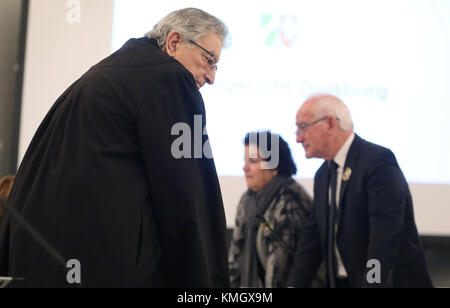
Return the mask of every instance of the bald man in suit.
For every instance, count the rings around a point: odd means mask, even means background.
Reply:
[[[315,272],[323,259],[327,265],[327,285],[332,288],[363,287],[432,287],[414,218],[412,200],[408,185],[394,155],[390,150],[364,140],[353,132],[353,125],[350,113],[346,105],[339,98],[329,95],[316,95],[307,100],[298,111],[296,120],[297,130],[297,142],[302,144],[307,158],[322,158],[326,160],[315,175],[314,192],[314,205],[307,230],[297,246],[297,257],[290,276],[289,287],[309,287],[312,279],[311,272]]]

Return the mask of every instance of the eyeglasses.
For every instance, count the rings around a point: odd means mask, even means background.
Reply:
[[[297,125],[298,128],[296,132],[296,135],[299,136],[303,135],[306,129],[325,120],[329,117],[327,116],[324,117],[310,123],[301,123]]]
[[[217,60],[214,54],[203,47],[194,41],[193,40],[189,40],[190,43],[201,49],[213,58],[213,59],[210,58],[205,56],[205,59],[206,63],[210,70],[218,71],[217,70],[217,64],[216,66]]]
[[[297,124],[298,130],[297,128],[296,135],[298,136],[302,136],[307,128],[308,128],[325,120],[329,117],[327,116],[324,117],[310,123],[301,123]],[[340,119],[339,116],[338,118],[337,116],[336,119],[339,123]]]

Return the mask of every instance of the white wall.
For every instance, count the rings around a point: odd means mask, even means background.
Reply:
[[[30,6],[25,69],[20,139],[19,160],[21,160],[31,139],[39,124],[53,103],[64,90],[90,67],[106,56],[110,54],[113,10],[113,0],[79,0],[81,11],[81,24],[72,24],[67,22],[67,16],[70,10],[65,6],[69,3],[78,1],[60,0],[30,0]],[[423,235],[450,235],[450,185],[442,185],[410,184],[415,204],[416,219],[419,231]],[[246,189],[244,177],[220,177],[228,225],[233,227],[236,208],[239,198]],[[312,180],[303,180],[299,181],[312,193]],[[431,155],[423,159],[433,159]],[[215,140],[213,144],[221,141]]]
[[[30,0],[27,41],[26,46],[24,84],[20,133],[19,154],[19,162],[20,162],[38,126],[52,105],[65,89],[93,65],[110,54],[113,7],[113,0],[81,0],[77,1],[65,0]],[[80,23],[68,23],[76,17],[77,7],[72,5],[80,2]]]
[[[440,236],[450,236],[449,226],[450,212],[450,192],[449,185],[421,184],[410,184],[409,186],[413,197],[415,216],[418,229],[421,235]],[[227,223],[228,227],[233,227],[235,223],[235,214],[237,205],[241,196],[247,189],[244,177],[220,177],[220,183],[222,190],[226,213]],[[309,193],[313,196],[313,180],[309,179],[301,179],[297,178],[297,181],[301,183]]]

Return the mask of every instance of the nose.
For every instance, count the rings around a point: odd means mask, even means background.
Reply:
[[[304,139],[303,134],[297,134],[296,137],[296,142],[299,143],[303,143]]]
[[[244,163],[243,170],[246,174],[249,170],[248,165],[247,163],[246,163]]]
[[[216,71],[214,70],[207,70],[204,76],[207,83],[211,85],[214,84],[215,80]]]

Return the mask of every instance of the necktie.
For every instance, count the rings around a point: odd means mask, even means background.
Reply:
[[[336,201],[337,172],[338,166],[333,160],[329,164],[329,170],[330,174],[329,179],[329,187],[331,187],[331,200],[329,205],[328,214],[328,241],[327,250],[328,252],[327,257],[328,267],[329,283],[331,288],[336,288],[336,268],[335,243],[335,220],[337,208]]]

